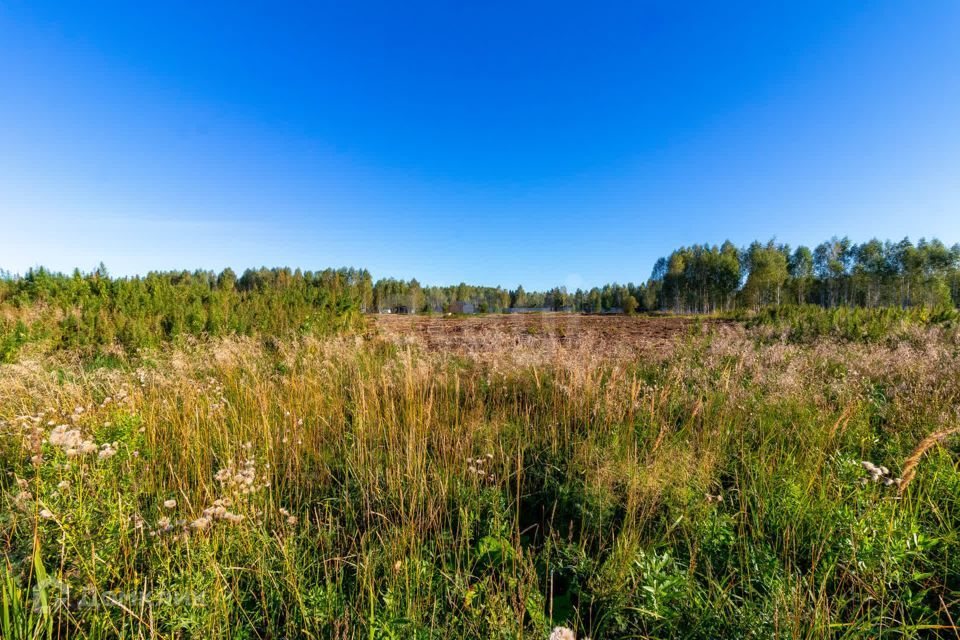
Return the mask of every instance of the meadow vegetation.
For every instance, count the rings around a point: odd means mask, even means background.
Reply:
[[[180,333],[127,348],[119,330],[111,343],[63,345],[71,324],[54,309],[31,306],[47,334],[20,344],[0,367],[0,593],[0,636],[111,638],[545,638],[560,624],[584,638],[956,638],[960,608],[960,337],[955,318],[918,311],[863,310],[853,318],[822,309],[773,310],[736,322],[685,322],[653,353],[613,333],[590,335],[547,315],[521,334],[486,333],[481,340],[434,343],[357,317],[316,331],[294,305],[281,331],[238,301],[223,317],[247,319],[249,330]],[[596,318],[642,326],[649,318]]]
[[[370,274],[364,270],[344,269],[304,272],[284,268],[247,270],[238,278],[230,268],[218,274],[209,271],[155,272],[144,277],[112,278],[103,265],[91,273],[59,274],[40,268],[31,270],[24,276],[0,276],[0,363],[16,361],[24,348],[34,353],[67,350],[100,353],[122,351],[131,354],[142,348],[156,348],[185,337],[216,337],[236,335],[284,335],[294,333],[331,334],[353,328],[359,325],[359,314],[372,289]]]

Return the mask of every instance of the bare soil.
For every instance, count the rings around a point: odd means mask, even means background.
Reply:
[[[672,352],[676,345],[693,332],[699,333],[701,327],[732,328],[732,323],[722,320],[667,316],[605,316],[562,313],[537,313],[533,314],[497,314],[470,316],[371,315],[377,331],[386,338],[401,344],[415,344],[431,350],[460,353],[473,353],[504,349],[586,349],[619,354],[629,353],[664,356]]]

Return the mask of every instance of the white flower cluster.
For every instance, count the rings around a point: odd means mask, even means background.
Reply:
[[[214,378],[208,377],[205,382],[201,384],[198,388],[199,393],[203,396],[208,397],[213,397],[214,401],[210,403],[210,409],[216,411],[221,410],[227,407],[229,403],[224,394],[224,386]]]
[[[558,626],[558,627],[553,628],[548,640],[576,640],[576,633],[571,629],[566,627]],[[590,640],[590,637],[584,637],[583,640]]]
[[[112,443],[106,443],[102,444],[98,453],[98,458],[102,460],[108,459],[114,456],[117,452],[118,443],[116,441]]]
[[[251,494],[270,486],[268,480],[258,480],[256,470],[256,462],[251,458],[247,458],[243,465],[237,466],[232,463],[226,467],[220,469],[214,476],[225,490],[232,493]]]
[[[160,535],[171,533],[179,528],[181,529],[187,525],[187,520],[179,520],[173,523],[169,517],[163,517],[158,520],[156,529],[150,531],[150,536],[154,537]]]
[[[50,445],[63,449],[68,457],[74,457],[78,455],[95,453],[99,450],[97,446],[91,439],[84,439],[79,429],[72,428],[68,425],[57,425],[51,432],[48,439]]]
[[[214,500],[213,505],[203,510],[201,516],[191,521],[184,519],[173,521],[168,517],[163,517],[158,520],[156,528],[150,532],[151,537],[176,532],[188,533],[192,531],[204,531],[210,529],[215,522],[224,521],[234,524],[243,521],[243,516],[232,512],[227,509],[232,504],[228,498]],[[176,500],[168,499],[162,505],[167,509],[174,509],[177,505]]]
[[[16,506],[22,510],[29,510],[33,508],[29,503],[33,500],[33,495],[30,491],[22,490],[16,494],[13,499]]]
[[[201,519],[207,519],[211,521],[220,520],[225,520],[234,524],[240,522],[243,518],[243,516],[230,512],[227,508],[232,504],[228,498],[220,499],[214,501],[213,506],[206,508],[203,512]]]
[[[130,401],[129,392],[125,382],[116,393],[114,396],[106,396],[99,405],[99,408],[105,408],[111,404],[119,404]]]
[[[49,445],[62,449],[69,458],[96,453],[100,460],[105,460],[114,456],[117,452],[119,442],[105,443],[99,446],[91,439],[84,438],[80,430],[69,425],[62,424],[53,428],[48,437]]]
[[[488,471],[484,468],[484,465],[493,460],[493,454],[487,453],[484,457],[472,458],[467,458],[466,461],[468,465],[468,472],[480,479],[488,479],[493,480],[495,477],[493,473]]]
[[[884,466],[879,466],[867,461],[862,461],[861,466],[867,471],[868,475],[860,479],[860,484],[866,484],[869,482],[883,482],[884,486],[900,485],[902,481],[899,477],[896,478],[892,477],[888,468]]]

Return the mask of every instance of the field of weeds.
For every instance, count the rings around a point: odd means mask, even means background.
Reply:
[[[960,342],[955,331],[928,327],[885,341],[787,340],[742,324],[641,318],[529,319],[495,318],[460,320],[390,318],[350,336],[184,340],[165,348],[95,361],[66,350],[0,366],[0,589],[2,638],[547,638],[558,625],[583,638],[960,638]]]

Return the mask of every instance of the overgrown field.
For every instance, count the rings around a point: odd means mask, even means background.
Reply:
[[[429,330],[372,324],[358,335],[183,339],[153,351],[88,354],[70,350],[22,355],[0,368],[0,547],[2,551],[0,636],[115,638],[546,638],[555,625],[569,626],[582,638],[956,638],[960,636],[960,383],[960,336],[950,324],[916,323],[854,341],[822,331],[799,339],[777,323],[679,323],[652,348],[585,325],[544,320],[512,333],[480,324],[457,340],[431,340]],[[639,336],[647,318],[614,319]]]

